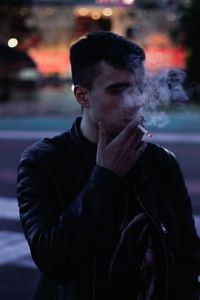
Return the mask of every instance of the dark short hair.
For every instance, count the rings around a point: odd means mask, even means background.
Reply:
[[[100,61],[104,61],[109,64],[118,69],[125,69],[131,72],[134,72],[134,70],[142,65],[142,63],[145,59],[145,54],[142,48],[130,41],[121,36],[111,32],[105,31],[98,31],[100,32],[90,33],[85,37],[82,38],[72,45],[70,51],[70,60],[71,64],[72,78],[74,85],[80,84],[90,89],[92,86],[93,79],[98,76],[100,72],[99,65]]]

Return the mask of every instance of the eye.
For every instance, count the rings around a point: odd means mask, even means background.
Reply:
[[[118,84],[114,84],[106,88],[106,89],[109,94],[116,95],[120,95],[125,92],[125,93],[129,93],[133,94],[135,92],[136,88],[136,86],[130,83],[116,83]]]
[[[128,87],[114,87],[116,88],[112,88],[108,91],[112,94],[120,94],[124,92],[127,88]]]

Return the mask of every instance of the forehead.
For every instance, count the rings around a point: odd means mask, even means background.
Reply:
[[[103,62],[100,62],[98,67],[99,71],[99,75],[93,79],[93,87],[97,86],[106,87],[117,83],[121,83],[138,84],[143,80],[144,76],[144,69],[143,65],[134,69],[134,72],[131,72],[125,69],[120,69],[116,68],[111,65],[106,63],[107,62],[101,61]]]

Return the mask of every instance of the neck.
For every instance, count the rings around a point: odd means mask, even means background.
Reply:
[[[91,142],[97,144],[98,142],[98,138],[99,134],[98,133],[98,129],[96,125],[91,122],[83,115],[80,126],[81,131],[83,135],[83,136]]]

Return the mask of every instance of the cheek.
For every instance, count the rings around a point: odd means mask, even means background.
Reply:
[[[103,114],[104,115],[112,114],[112,112],[116,111],[119,107],[119,102],[114,97],[110,97],[102,96],[102,97],[96,104],[95,109],[99,111],[99,113]]]
[[[114,102],[107,104],[104,108],[102,112],[104,118],[107,118],[108,122],[110,122],[111,123],[116,121],[122,119],[122,118],[124,114],[124,108],[122,104],[118,101],[119,102],[115,101]]]
[[[104,95],[99,95],[94,98],[93,97],[92,108],[91,113],[95,119],[101,119],[105,121],[106,123],[111,124],[117,123],[117,121],[121,122],[122,119],[124,119],[125,110],[126,104],[125,106],[126,100],[125,102],[124,96],[110,96],[103,94]]]

